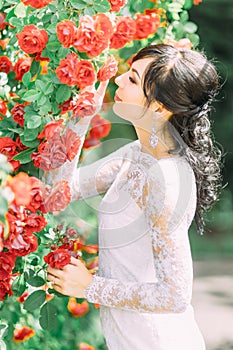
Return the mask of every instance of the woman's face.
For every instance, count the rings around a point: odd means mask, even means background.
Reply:
[[[133,63],[130,68],[127,72],[119,76],[115,79],[115,83],[118,85],[118,89],[116,90],[115,99],[114,97],[115,102],[122,102],[133,105],[138,105],[144,107],[145,105],[146,99],[143,91],[142,82],[143,75],[148,65],[148,64],[152,62],[153,58],[144,58],[146,59],[141,59],[134,62]]]

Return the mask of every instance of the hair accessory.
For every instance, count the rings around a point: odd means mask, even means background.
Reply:
[[[155,120],[156,116],[154,114],[152,117],[152,129],[151,134],[149,138],[149,142],[152,148],[155,148],[157,146],[158,142],[158,136],[156,135]]]

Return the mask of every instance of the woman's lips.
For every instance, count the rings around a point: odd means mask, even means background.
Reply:
[[[116,101],[122,101],[116,93],[114,99]]]

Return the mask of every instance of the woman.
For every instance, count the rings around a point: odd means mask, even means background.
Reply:
[[[205,350],[203,338],[196,324],[192,308],[190,304],[192,289],[192,261],[188,236],[188,229],[194,217],[199,231],[203,231],[202,215],[217,199],[220,187],[220,153],[211,140],[210,125],[207,114],[218,87],[218,77],[214,67],[203,54],[187,49],[178,49],[168,45],[159,44],[144,48],[134,56],[130,70],[116,79],[117,88],[114,109],[117,114],[130,121],[134,125],[138,138],[102,159],[92,164],[76,169],[81,147],[71,170],[67,164],[58,175],[68,179],[72,190],[72,200],[81,199],[107,192],[98,207],[99,249],[99,273],[93,276],[80,261],[72,258],[71,263],[61,270],[48,267],[48,280],[52,282],[54,289],[63,294],[86,299],[91,302],[100,304],[101,322],[108,348],[112,350],[139,350],[144,349],[173,350]],[[83,142],[90,118],[79,122],[76,129]],[[101,100],[105,89],[103,84],[95,95]]]

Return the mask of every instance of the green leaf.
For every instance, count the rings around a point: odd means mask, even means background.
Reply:
[[[44,303],[46,298],[46,293],[44,292],[46,291],[38,290],[29,295],[27,299],[25,300],[24,305],[24,309],[31,312],[38,308]]]
[[[40,143],[38,139],[36,139],[37,136],[33,138],[30,140],[29,138],[29,140],[24,136],[26,135],[22,135],[21,137],[21,141],[23,144],[24,145],[28,147],[37,147],[39,144]],[[29,129],[29,131],[33,131],[37,129]]]
[[[38,135],[38,128],[33,128],[35,129],[25,129],[24,140],[27,141],[32,141],[36,139]],[[29,144],[29,147],[34,147],[34,145]],[[22,137],[21,138],[22,140]]]
[[[84,11],[84,15],[87,15],[91,16],[95,15],[96,12],[94,11],[96,10],[92,9],[94,8],[89,6],[85,8]]]
[[[22,96],[23,101],[24,100],[29,102],[33,102],[37,100],[36,99],[40,96],[41,92],[37,90],[33,89],[32,89],[28,91]]]
[[[41,327],[46,330],[50,330],[56,326],[57,322],[57,311],[55,306],[49,302],[44,305],[43,306],[40,311],[40,315],[39,322]]]
[[[71,5],[76,9],[79,10],[84,9],[86,7],[86,3],[84,1],[80,0],[70,0]]]
[[[2,195],[0,198],[0,215],[4,216],[3,215],[8,211],[8,202]]]
[[[32,161],[31,156],[31,155],[35,150],[35,148],[31,148],[26,150],[25,150],[19,153],[12,158],[15,160],[19,160],[21,164],[26,164]]]
[[[46,115],[46,114],[52,110],[52,106],[50,102],[49,101],[45,104],[47,105],[42,105],[39,110],[39,114],[42,116]]]
[[[17,28],[18,27],[19,27],[23,26],[23,22],[22,19],[20,19],[16,17],[11,17],[9,21],[10,25],[11,25]]]
[[[19,18],[25,18],[26,16],[26,8],[23,3],[20,2],[15,8],[14,11],[15,15]]]
[[[47,27],[46,28],[47,31],[52,34],[56,34],[56,27],[57,23],[53,23],[51,24]]]
[[[23,76],[22,80],[24,85],[25,85],[27,88],[29,84],[30,84],[32,76],[31,75],[30,71],[26,72]]]
[[[66,85],[60,85],[56,93],[56,99],[57,103],[62,103],[66,101],[70,98],[72,91],[70,87]]]
[[[36,275],[32,277],[27,280],[27,283],[31,285],[31,286],[38,287],[42,286],[46,283],[44,279],[41,277],[37,275]]]
[[[53,92],[54,88],[52,83],[50,82],[45,85],[44,93],[45,95],[49,95]]]
[[[49,102],[47,97],[46,96],[41,94],[41,95],[37,100],[37,104],[38,106],[42,106]]]
[[[57,52],[55,51],[59,50],[60,46],[61,46],[60,42],[56,41],[52,42],[49,42],[46,47],[47,49],[48,50],[52,52]]]
[[[184,28],[186,32],[190,33],[194,33],[196,32],[198,28],[196,24],[192,22],[188,21],[188,22],[184,24]]]
[[[13,283],[12,286],[12,290],[15,296],[18,297],[16,296],[21,296],[24,291],[25,291],[27,287],[26,286],[26,282],[23,274],[15,278]]]
[[[40,62],[35,60],[34,59],[31,65],[30,70],[30,71],[32,75],[33,76],[37,74],[39,72],[40,68]]]
[[[111,7],[110,2],[107,0],[96,0],[94,3],[94,7],[95,11],[99,13],[103,12],[104,13],[109,11]]]

